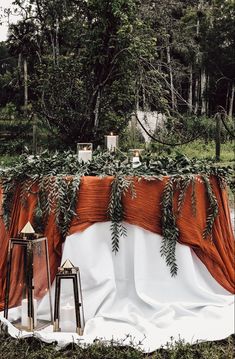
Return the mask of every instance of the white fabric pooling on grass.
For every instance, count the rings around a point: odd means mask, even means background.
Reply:
[[[62,264],[68,257],[75,266],[79,266],[81,274],[86,325],[84,335],[80,337],[74,333],[53,333],[51,327],[33,334],[48,342],[58,340],[58,345],[62,346],[80,339],[85,343],[91,343],[97,338],[102,338],[106,340],[125,340],[125,345],[129,342],[142,343],[141,347],[147,352],[155,350],[170,341],[172,336],[176,341],[180,338],[190,343],[198,341],[216,340],[225,338],[234,332],[234,296],[221,287],[210,274],[202,263],[188,246],[177,244],[176,253],[178,268],[178,275],[172,278],[164,259],[160,256],[161,236],[145,230],[139,227],[125,223],[127,230],[127,237],[121,238],[119,252],[115,255],[112,251],[111,245],[110,222],[95,224],[85,230],[67,237],[63,250]],[[9,333],[13,336],[28,336],[32,334],[25,332],[20,332],[9,324]],[[65,305],[72,300],[67,289],[62,298],[61,305]],[[48,311],[45,299],[39,305],[39,316]],[[13,308],[9,315],[15,314]]]

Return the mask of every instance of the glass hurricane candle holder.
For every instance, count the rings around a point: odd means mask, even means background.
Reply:
[[[92,152],[93,148],[92,143],[77,143],[77,148],[78,160],[80,161],[87,162],[92,160]]]
[[[105,136],[106,143],[106,147],[108,150],[108,151],[112,152],[116,151],[116,149],[118,146],[118,135],[114,135],[112,131],[110,134]]]
[[[141,164],[141,152],[143,152],[143,149],[131,149],[129,150],[132,164],[133,169],[134,168],[138,168]]]
[[[22,330],[32,331],[41,329],[53,323],[51,297],[51,286],[49,266],[48,246],[46,237],[39,237],[34,231],[29,221],[20,234],[18,238],[10,238],[9,245],[7,265],[7,271],[5,292],[4,317],[10,320],[13,325]],[[39,302],[43,297],[44,303],[48,309],[48,314],[40,314],[39,310]],[[13,319],[8,318],[12,316]]]

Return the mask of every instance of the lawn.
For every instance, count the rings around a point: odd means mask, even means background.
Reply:
[[[160,145],[155,145],[155,150],[161,155],[174,155],[177,153],[181,153],[185,155],[190,158],[205,159],[215,159],[215,145],[214,141],[207,142],[200,140],[196,140],[188,144],[183,145],[174,147],[168,147]],[[235,159],[235,143],[230,141],[221,144],[221,151],[220,162],[217,164],[224,165],[229,165],[231,166]]]
[[[186,344],[182,341],[178,341],[175,347],[172,343],[168,344],[166,349],[160,349],[155,352],[150,354],[146,354],[141,351],[141,343],[137,349],[130,347],[118,345],[119,343],[111,342],[107,344],[98,341],[92,345],[86,346],[80,346],[72,344],[60,350],[56,347],[56,343],[52,344],[46,344],[35,338],[19,339],[14,339],[5,334],[0,334],[0,359],[63,359],[67,358],[74,359],[156,359],[231,359],[235,358],[235,336],[233,335],[226,339],[219,341],[199,343],[194,345]]]

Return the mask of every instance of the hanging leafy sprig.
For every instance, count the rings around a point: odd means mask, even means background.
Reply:
[[[6,178],[2,178],[0,183],[3,191],[2,206],[2,213],[4,222],[7,229],[9,229],[12,212],[14,201],[14,197],[16,196],[17,192],[17,182],[14,180],[10,180]]]
[[[179,231],[176,225],[176,219],[174,213],[173,207],[174,185],[174,178],[170,176],[164,188],[161,205],[161,213],[162,233],[163,237],[160,252],[162,257],[165,258],[167,266],[171,267],[170,268],[170,272],[172,276],[177,276],[178,267],[177,267],[175,251],[177,242],[179,237]]]
[[[185,199],[186,194],[190,185],[192,182],[193,176],[191,175],[185,175],[185,177],[179,177],[177,180],[177,176],[174,180],[176,182],[177,182],[176,188],[179,192],[178,201],[177,215],[180,215]]]
[[[42,178],[39,182],[38,205],[37,212],[40,208],[43,215],[42,221],[44,222],[44,227],[47,223],[47,220],[50,214],[55,214],[55,220],[59,230],[64,237],[67,235],[72,220],[76,215],[76,206],[79,194],[79,191],[81,176],[72,176],[59,175],[55,176],[47,176]]]
[[[111,187],[111,192],[108,211],[108,215],[111,222],[111,228],[112,250],[116,253],[119,249],[119,241],[122,236],[126,236],[126,229],[122,222],[123,220],[123,210],[122,197],[128,190],[132,188],[132,194],[133,192],[133,179],[125,177],[119,174],[113,179]]]
[[[56,222],[64,238],[68,233],[72,219],[77,216],[76,211],[76,206],[79,194],[80,183],[81,181],[81,177],[77,175],[68,179],[63,177],[57,178],[56,182],[57,190],[57,195],[55,199],[55,206]]]
[[[203,232],[203,238],[205,239],[210,238],[212,242],[212,230],[214,222],[218,214],[218,205],[217,200],[213,192],[212,188],[210,184],[210,181],[207,176],[203,175],[202,178],[205,184],[206,188],[207,196],[208,196],[209,206],[207,210],[206,226]]]

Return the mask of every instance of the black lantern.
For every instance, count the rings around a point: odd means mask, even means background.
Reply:
[[[54,318],[54,331],[74,332],[76,331],[79,335],[83,335],[84,326],[85,322],[84,317],[84,311],[83,306],[81,285],[80,272],[78,267],[74,267],[74,265],[67,259],[62,266],[58,268],[58,273],[56,274],[55,293]],[[72,295],[70,300],[65,306],[61,306],[60,299],[61,301],[61,293],[64,294],[61,289],[62,285],[66,285],[66,294],[72,291]],[[70,287],[69,289],[68,284]]]
[[[13,308],[10,311],[14,313],[13,318],[9,320],[18,328],[30,331],[41,329],[53,323],[51,296],[51,287],[47,238],[36,235],[29,221],[21,232],[18,238],[11,238],[9,242],[5,295],[4,312],[4,316],[7,320],[9,316],[9,307]],[[48,308],[48,314],[43,313],[41,316],[38,310],[40,301],[44,296],[44,303]]]

